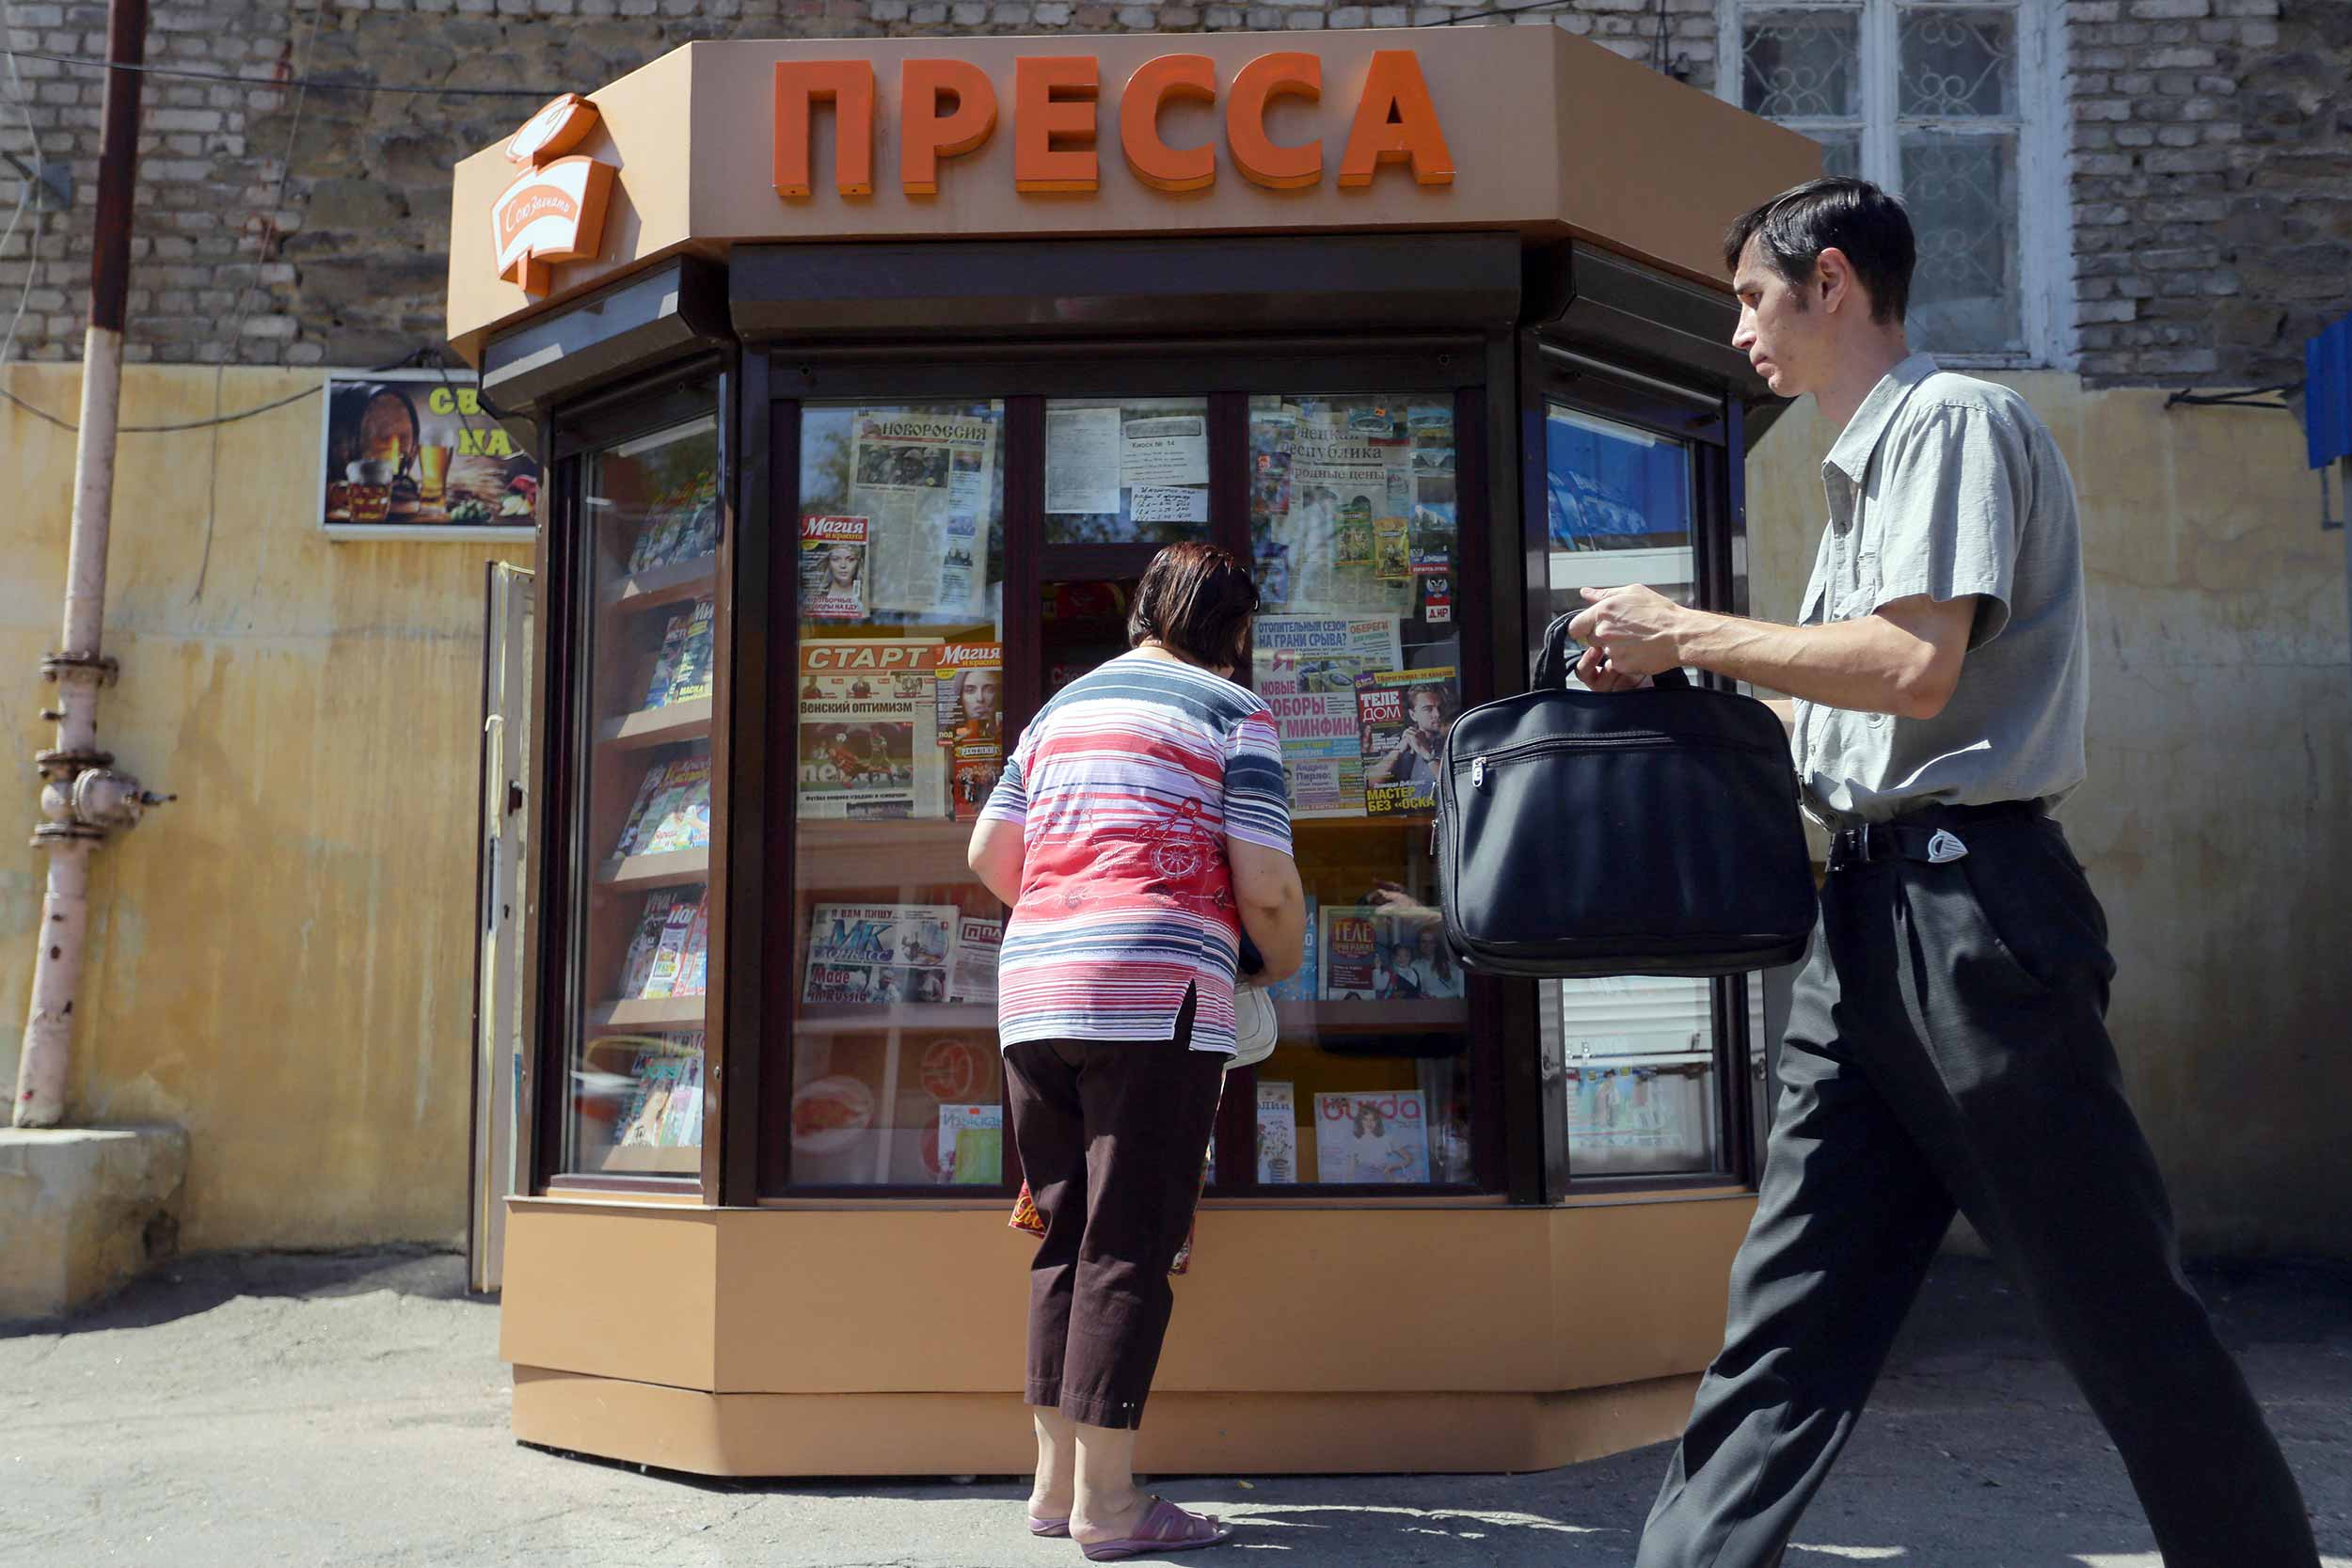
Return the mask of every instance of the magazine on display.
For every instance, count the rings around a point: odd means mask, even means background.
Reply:
[[[903,1003],[931,1004],[947,1001],[955,964],[961,911],[953,905],[817,905],[811,910],[803,1002],[885,1005]]]
[[[673,909],[682,901],[684,895],[672,889],[649,893],[641,910],[638,925],[624,957],[621,978],[614,995],[622,999],[634,999],[642,994]]]
[[[853,423],[849,511],[866,519],[868,580],[865,597],[869,609],[914,615],[984,615],[989,542],[986,520],[991,509],[999,421],[992,415],[936,415],[873,409],[857,413]]]
[[[1364,816],[1362,756],[1356,684],[1360,675],[1393,669],[1400,660],[1399,623],[1395,616],[1331,617],[1260,614],[1253,624],[1253,686],[1276,716],[1293,818],[1348,817]]]
[[[955,1184],[993,1185],[1002,1180],[1003,1113],[1002,1104],[940,1104],[936,1132],[936,1171],[941,1181]]]
[[[869,519],[861,516],[813,515],[803,517],[801,547],[802,617],[807,621],[853,623],[866,620],[866,588]]]
[[[657,853],[708,847],[710,829],[710,759],[707,753],[650,766],[615,853],[624,856]]]
[[[633,1083],[615,1125],[615,1147],[696,1147],[701,1143],[701,1075],[700,1036],[687,1037],[695,1043],[691,1051],[649,1051],[639,1053],[632,1069]]]
[[[1430,812],[1436,805],[1437,768],[1446,734],[1458,710],[1458,689],[1452,666],[1425,669],[1370,673],[1358,677],[1356,693],[1362,752],[1365,814],[1374,817]]]
[[[1425,1104],[1422,1090],[1317,1094],[1314,1099],[1317,1180],[1325,1183],[1385,1183],[1427,1184],[1431,1179]]]
[[[648,509],[634,542],[628,567],[632,574],[713,554],[719,542],[721,512],[716,472],[706,468],[685,483],[660,495]]]
[[[958,821],[975,821],[993,791],[1002,765],[1003,651],[1000,642],[947,643],[941,646],[935,670],[936,734],[946,754],[949,810]]]
[[[648,710],[711,696],[712,688],[715,619],[715,599],[706,597],[669,618],[641,706]]]
[[[946,816],[947,757],[938,742],[936,670],[941,645],[937,641],[888,639],[811,639],[802,643],[799,703],[800,784],[798,816],[803,819],[939,817]]]
[[[1319,902],[1314,894],[1306,894],[1301,966],[1291,977],[1265,986],[1266,994],[1274,1001],[1315,1001],[1319,995],[1317,987],[1319,934],[1318,915]]]
[[[952,1002],[993,1004],[997,999],[997,971],[1002,943],[1003,922],[999,919],[964,915],[959,918],[956,956],[947,1000]]]
[[[1320,933],[1315,993],[1321,1000],[1395,1001],[1454,999],[1464,995],[1464,974],[1444,947],[1442,930],[1435,912],[1400,913],[1367,905],[1324,906],[1311,915]]]
[[[1261,1184],[1290,1184],[1298,1181],[1297,1162],[1298,1142],[1293,1083],[1259,1079],[1257,1085],[1256,1121],[1257,1180]]]
[[[689,970],[689,954],[699,939],[707,941],[707,890],[700,890],[691,899],[682,896],[670,905],[643,983],[633,995],[639,999],[656,1000],[701,993],[699,990],[690,992],[678,989],[691,973],[691,984],[701,986],[700,969]]]

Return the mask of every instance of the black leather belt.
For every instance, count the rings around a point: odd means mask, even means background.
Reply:
[[[1832,837],[1828,866],[1832,872],[1851,866],[1899,859],[1946,864],[1971,852],[1966,834],[1971,824],[2030,821],[2046,815],[2038,801],[2010,801],[1973,806],[1934,805],[1919,809],[1892,822],[1869,824],[1839,830]]]

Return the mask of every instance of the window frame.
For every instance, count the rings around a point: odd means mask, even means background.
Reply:
[[[1793,117],[1773,121],[1805,135],[1858,125],[1861,174],[1891,192],[1901,195],[1900,140],[1905,130],[1917,128],[1968,135],[2015,134],[2017,142],[2020,352],[1945,351],[1927,345],[1940,363],[1956,368],[2063,368],[2074,355],[2071,282],[2074,269],[2067,192],[2070,154],[2061,138],[2067,124],[2061,94],[2065,55],[2062,7],[2052,0],[1716,0],[1718,25],[1716,96],[1737,107],[1742,105],[1746,67],[1742,21],[1756,11],[1821,11],[1857,14],[1861,111],[1858,117]],[[2009,9],[2016,12],[2017,114],[1978,123],[1940,117],[1899,116],[1897,102],[1900,16],[1906,11]]]

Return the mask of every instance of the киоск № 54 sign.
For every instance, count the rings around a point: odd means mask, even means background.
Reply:
[[[330,537],[349,539],[529,540],[533,536],[540,475],[538,462],[516,448],[510,434],[482,405],[473,372],[429,370],[327,373],[324,398],[323,524]]]

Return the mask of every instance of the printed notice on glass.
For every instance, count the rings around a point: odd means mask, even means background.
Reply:
[[[1120,483],[1126,487],[1207,485],[1209,479],[1204,415],[1140,417],[1124,422]]]
[[[1120,423],[1118,407],[1049,408],[1046,417],[1046,513],[1114,516],[1120,512]]]
[[[1208,519],[1209,495],[1208,489],[1139,484],[1130,492],[1131,519],[1136,525],[1159,525],[1174,523],[1206,523]]]
[[[874,410],[857,414],[851,462],[849,510],[868,518],[867,604],[874,610],[923,615],[982,613],[988,538],[985,523],[995,456],[997,423],[993,418]]]

